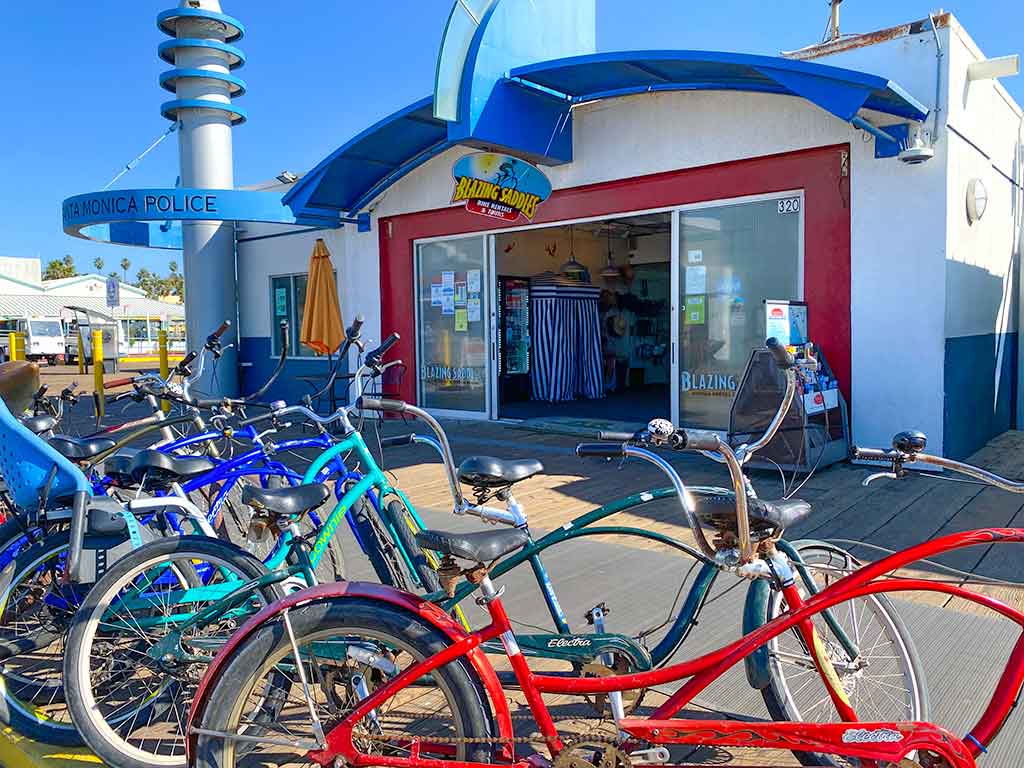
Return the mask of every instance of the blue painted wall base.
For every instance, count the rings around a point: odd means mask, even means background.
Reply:
[[[946,339],[944,374],[944,429],[943,442],[945,456],[955,459],[964,459],[985,445],[990,439],[1015,426],[1015,396],[1017,384],[1017,361],[1018,333],[986,334]],[[913,425],[895,425],[901,428],[913,428]]]

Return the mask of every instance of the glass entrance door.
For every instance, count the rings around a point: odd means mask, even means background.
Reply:
[[[803,291],[802,268],[803,224],[802,195],[789,195],[728,204],[716,204],[685,209],[677,212],[677,254],[672,275],[677,304],[677,340],[673,366],[675,411],[681,426],[728,431],[731,405],[752,350],[765,344],[764,300],[769,299],[801,300]]]
[[[486,254],[486,238],[482,236],[417,244],[417,287],[418,381],[419,405],[434,412],[447,412],[484,417],[490,413],[490,297],[491,281]]]

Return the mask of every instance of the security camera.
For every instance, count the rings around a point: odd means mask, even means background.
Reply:
[[[925,143],[919,129],[915,133],[911,144],[901,151],[898,156],[901,162],[910,165],[915,165],[923,163],[934,157],[935,152],[933,147]]]

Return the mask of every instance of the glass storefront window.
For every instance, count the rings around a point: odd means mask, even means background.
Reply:
[[[765,339],[764,300],[769,299],[801,300],[801,244],[802,218],[800,198],[790,197],[686,210],[679,213],[679,422],[688,427],[727,429],[732,401],[752,350],[763,345]]]
[[[490,284],[485,265],[485,238],[475,237],[419,245],[417,262],[420,406],[425,408],[472,412],[487,412],[488,365],[487,288]]]

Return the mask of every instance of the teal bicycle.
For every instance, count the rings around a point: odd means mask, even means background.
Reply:
[[[113,566],[86,597],[69,638],[64,678],[73,717],[88,745],[113,767],[184,766],[184,716],[198,677],[241,620],[283,593],[316,584],[315,567],[350,508],[371,491],[391,502],[380,504],[390,544],[431,598],[453,612],[476,591],[480,579],[435,554],[459,546],[477,552],[487,534],[444,534],[444,547],[416,546],[414,535],[425,528],[408,498],[388,480],[349,417],[356,408],[415,416],[429,426],[434,436],[408,435],[389,441],[428,443],[441,455],[457,513],[515,528],[520,550],[496,565],[492,577],[529,562],[553,622],[553,632],[516,636],[524,653],[562,661],[587,674],[647,670],[667,662],[692,630],[719,574],[744,575],[740,563],[722,559],[726,548],[709,544],[693,506],[696,497],[700,515],[712,521],[716,510],[736,516],[735,491],[677,487],[677,475],[656,452],[633,446],[616,447],[616,456],[640,458],[666,471],[674,486],[636,494],[594,510],[534,541],[524,511],[511,492],[514,485],[544,470],[539,461],[472,457],[456,467],[445,431],[431,415],[407,403],[366,398],[325,420],[300,407],[284,408],[259,419],[301,414],[318,423],[339,422],[345,436],[309,466],[302,486],[270,490],[247,488],[244,500],[253,508],[256,521],[278,535],[278,544],[266,563],[225,542],[190,536],[147,544]],[[698,573],[664,637],[651,649],[635,637],[606,632],[607,607],[600,603],[586,612],[594,632],[573,634],[540,555],[552,547],[584,536],[632,536],[669,547],[700,565]],[[848,616],[825,615],[821,632],[838,669],[852,681],[870,677],[865,658],[882,652],[896,661],[909,712],[924,717],[926,706],[917,656],[895,609],[883,596],[870,596]],[[765,502],[750,496],[751,528],[793,560],[806,593],[813,594],[858,565],[844,551],[823,542],[786,543],[781,536],[786,525],[807,515],[810,506],[797,500]],[[814,706],[813,693],[793,683],[815,667],[810,651],[785,639],[752,660],[747,669],[750,685],[761,691],[774,719],[806,719]],[[327,647],[315,651],[325,670],[323,678],[302,681],[330,702],[335,696],[365,696],[368,675],[350,676],[352,669],[387,662],[369,658],[362,648],[352,644],[340,651]],[[316,538],[309,543],[298,534],[298,520],[330,499],[330,488],[314,482],[320,469],[337,455],[352,452],[365,474],[339,497]],[[679,499],[698,546],[652,530],[603,523],[612,515],[662,499]],[[744,607],[743,628],[749,632],[785,610],[784,604],[763,579],[752,579]],[[617,717],[639,701],[614,693],[591,703]],[[610,455],[607,447],[580,447],[580,455]],[[195,578],[199,563],[217,576],[204,582]],[[767,444],[782,420],[779,416],[758,444]],[[461,486],[472,487],[476,501],[466,500]],[[496,498],[504,507],[487,506]]]

